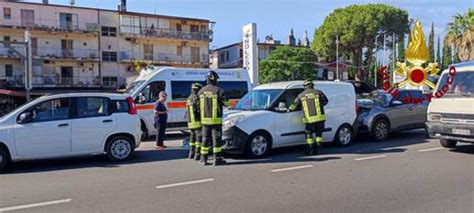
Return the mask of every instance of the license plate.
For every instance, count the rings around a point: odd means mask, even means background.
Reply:
[[[471,134],[470,130],[466,129],[452,129],[452,133],[454,134],[461,135],[469,135]]]

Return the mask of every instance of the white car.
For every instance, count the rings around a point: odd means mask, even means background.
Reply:
[[[0,170],[4,169],[9,163],[24,160],[65,157],[83,155],[106,154],[111,160],[118,161],[128,159],[140,144],[141,131],[139,118],[132,97],[119,94],[93,93],[73,93],[57,95],[45,96],[33,101],[0,118]]]
[[[287,108],[291,105],[299,93],[303,91],[303,81],[293,81],[291,82],[280,82],[261,85],[255,88],[240,100],[235,109],[226,112],[223,124],[223,140],[225,143],[222,150],[229,153],[246,154],[254,158],[260,157],[265,155],[273,148],[305,144],[304,126],[301,107],[293,112],[288,112]],[[357,129],[354,125],[356,120],[356,95],[353,86],[348,83],[315,81],[315,87],[323,92],[328,98],[328,103],[325,107],[327,118],[323,135],[323,142],[335,141],[342,145],[346,145],[350,144]]]

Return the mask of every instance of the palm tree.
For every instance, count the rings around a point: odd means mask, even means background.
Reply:
[[[448,24],[448,31],[445,38],[445,42],[448,44],[454,44],[455,49],[458,56],[461,61],[466,61],[474,59],[474,9],[470,8],[464,15],[459,13],[454,16],[454,21]]]

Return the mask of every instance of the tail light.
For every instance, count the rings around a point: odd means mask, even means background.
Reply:
[[[128,104],[129,107],[128,114],[132,114],[133,115],[137,114],[137,110],[133,99],[132,97],[128,97],[126,100]]]
[[[355,108],[356,114],[359,114],[361,111],[360,107],[358,105],[356,101]]]

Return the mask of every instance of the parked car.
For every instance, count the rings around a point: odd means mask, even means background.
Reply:
[[[287,108],[291,105],[299,93],[303,91],[303,81],[293,81],[291,82],[280,82],[261,85],[255,88],[241,99],[234,110],[227,111],[224,118],[223,127],[223,139],[226,144],[222,147],[224,152],[241,154],[245,153],[251,157],[256,158],[261,157],[269,153],[272,148],[291,146],[305,144],[304,127],[302,119],[303,114],[301,108],[289,113]],[[342,145],[347,145],[351,143],[354,135],[354,130],[353,125],[356,119],[356,101],[354,89],[351,84],[342,82],[331,82],[315,81],[315,87],[323,92],[328,98],[328,103],[325,107],[327,118],[323,135],[323,142],[327,142],[334,141]]]
[[[460,64],[455,64],[456,72],[454,79],[451,84],[445,95],[440,98],[434,98],[428,108],[428,121],[427,123],[429,135],[432,137],[439,138],[442,146],[448,148],[455,148],[458,142],[470,143],[474,143],[474,61]],[[441,79],[438,83],[437,90],[441,90],[444,85],[447,85],[448,79],[450,78],[449,69],[442,71]]]
[[[354,87],[355,92],[357,96],[357,98],[365,98],[370,96],[373,91],[377,90],[373,84],[363,81],[349,80],[345,82],[351,83]]]
[[[400,95],[397,97],[393,97],[390,93],[380,90],[373,92],[373,97],[366,99],[359,99],[357,102],[359,109],[358,117],[359,127],[359,133],[369,133],[376,141],[383,141],[388,139],[390,133],[397,132],[397,131],[421,128],[425,128],[426,116],[428,103],[424,95],[421,90],[407,90],[399,89]],[[422,100],[421,104],[411,100]]]
[[[79,93],[45,96],[37,99],[13,111],[0,119],[0,170],[5,168],[11,162],[36,159],[65,157],[83,155],[106,154],[111,160],[118,161],[125,160],[131,157],[134,151],[140,144],[141,131],[139,118],[132,97],[118,94],[92,93],[85,94]]]

